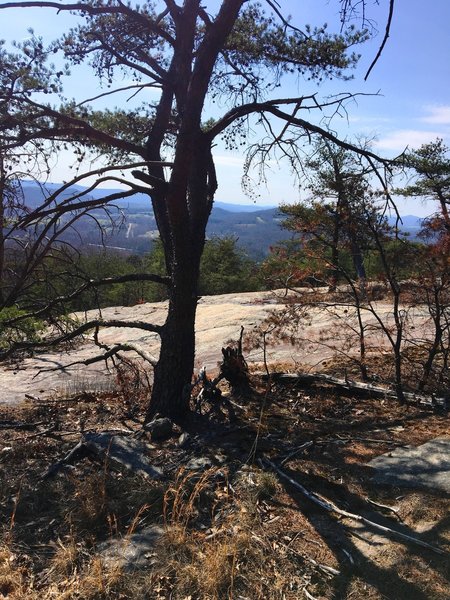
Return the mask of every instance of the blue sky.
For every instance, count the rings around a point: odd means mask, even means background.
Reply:
[[[335,118],[331,125],[341,136],[350,138],[361,134],[374,139],[375,150],[381,155],[389,157],[398,156],[407,146],[414,149],[441,136],[450,147],[450,0],[432,0],[426,3],[421,0],[396,0],[390,37],[379,60],[366,81],[364,77],[377,51],[384,32],[388,6],[386,0],[381,0],[379,7],[369,0],[368,13],[374,15],[378,22],[379,34],[372,40],[360,47],[361,59],[351,82],[334,82],[330,88],[313,88],[323,94],[351,91],[356,93],[373,94],[380,93],[376,96],[363,96],[349,104],[347,118]],[[281,6],[292,14],[293,22],[321,24],[327,22],[331,31],[338,19],[336,2],[316,0],[307,1],[280,1]],[[267,191],[262,187],[259,191],[262,198],[257,202],[291,202],[302,198],[302,192],[295,187],[284,167],[280,170],[273,166]],[[230,171],[237,175],[242,163],[238,156],[231,157],[220,154],[217,158],[219,165],[219,182],[228,173],[226,188],[219,187],[218,198],[225,200],[231,184]],[[420,203],[398,199],[399,208],[403,214],[413,213],[422,216],[430,213],[430,207]]]
[[[379,92],[378,96],[362,96],[348,106],[347,118],[334,118],[332,126],[341,136],[350,138],[356,135],[375,137],[375,149],[380,155],[395,156],[408,146],[413,149],[440,136],[450,146],[450,0],[396,0],[391,34],[383,53],[367,82],[362,78],[376,53],[384,31],[388,7],[388,0],[381,0],[379,5],[373,0],[367,0],[367,11],[378,23],[379,35],[359,48],[362,57],[351,82],[334,82],[330,86],[319,88],[288,81],[282,89],[283,94],[318,92],[323,95],[345,92],[372,94]],[[49,40],[56,36],[72,21],[69,15],[61,14],[57,16],[54,10],[27,9],[1,12],[0,37],[8,40],[25,38],[27,27],[33,27],[36,33]],[[228,202],[248,203],[249,199],[242,192],[240,182],[244,157],[236,152],[228,152],[219,144],[215,151],[219,182],[216,199]],[[278,0],[283,12],[292,15],[292,22],[302,27],[307,23],[317,26],[327,22],[331,31],[335,30],[338,23],[337,0]],[[286,167],[273,164],[269,170],[268,184],[258,187],[258,206],[296,201],[303,197]],[[401,213],[428,214],[429,207],[400,201]],[[75,77],[70,82],[70,89],[74,94],[80,87],[95,86],[95,82],[80,74]],[[54,181],[67,178],[67,161],[63,157],[55,167]],[[213,9],[219,0],[205,0],[204,4]],[[84,93],[91,96],[98,92],[85,88]],[[303,116],[318,122],[316,115]]]

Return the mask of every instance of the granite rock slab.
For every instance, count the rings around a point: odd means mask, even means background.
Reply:
[[[83,435],[85,443],[94,448],[99,453],[103,453],[108,459],[121,465],[137,474],[155,479],[161,479],[164,475],[161,469],[152,465],[146,455],[151,447],[142,441],[127,437],[105,433],[100,433],[88,432]]]
[[[398,448],[374,459],[367,464],[375,470],[374,481],[379,483],[402,487],[421,488],[436,492],[442,492],[450,494],[450,436],[435,439],[416,447],[406,447]]]

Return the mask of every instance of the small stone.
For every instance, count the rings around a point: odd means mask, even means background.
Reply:
[[[107,569],[115,570],[120,569],[126,572],[131,572],[140,569],[148,569],[155,560],[156,555],[155,548],[158,542],[162,537],[164,533],[163,528],[156,525],[152,525],[139,532],[133,534],[122,539],[112,539],[100,545],[99,550],[103,563]]]
[[[210,458],[206,457],[199,457],[197,458],[192,458],[185,466],[186,469],[195,471],[200,470],[206,470],[212,467],[212,462]]]
[[[178,446],[181,448],[185,448],[189,445],[191,441],[191,437],[190,436],[187,432],[183,432],[180,436],[178,440]]]
[[[170,419],[165,417],[156,418],[152,421],[144,425],[144,429],[149,432],[153,441],[160,441],[164,440],[168,438],[172,435],[173,429],[173,424]]]

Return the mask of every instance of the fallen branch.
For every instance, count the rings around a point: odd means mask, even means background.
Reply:
[[[305,595],[308,599],[309,600],[319,600],[311,594],[310,594],[306,588],[305,586],[303,589],[303,591]]]
[[[28,440],[43,436],[48,435],[56,431],[58,425],[54,424],[52,425],[46,429],[36,433],[30,435],[26,437],[27,442]]]
[[[37,427],[46,423],[45,421],[42,421],[31,423],[20,421],[0,421],[0,430],[2,429],[31,430],[37,428]]]
[[[399,514],[398,510],[393,507],[383,504],[377,502],[373,500],[368,497],[366,497],[366,501],[370,504],[384,510],[394,513],[397,517],[398,519],[402,521],[402,519]]]
[[[262,462],[270,466],[281,478],[286,480],[312,502],[328,512],[337,514],[344,517],[363,523],[368,526],[413,544],[418,545],[441,555],[447,555],[447,552],[438,547],[411,536],[390,528],[374,522],[356,513],[351,513],[340,508],[329,501],[318,497],[315,493],[311,492],[289,476],[274,463],[265,457]]]
[[[311,440],[304,443],[293,451],[288,454],[281,462],[281,465],[283,465],[299,453],[305,450],[310,447],[315,443]]]
[[[404,446],[407,444],[403,444],[396,440],[390,440],[373,438],[355,437],[339,437],[339,436],[335,439],[314,440],[318,444],[344,444],[351,443],[356,441],[361,442],[372,444],[392,445],[399,446]]]
[[[288,551],[305,560],[329,576],[335,576],[340,575],[340,571],[330,566],[319,563],[314,559],[308,555],[297,551],[292,548],[288,545],[278,542],[284,548]]]
[[[54,477],[65,465],[71,465],[87,457],[91,459],[98,459],[97,453],[90,448],[82,440],[75,445],[62,459],[50,466],[43,476],[42,478],[46,479]]]
[[[271,373],[271,380],[278,382],[293,382],[307,386],[324,384],[329,385],[341,390],[350,391],[359,395],[397,400],[397,394],[395,391],[368,383],[364,383],[350,380],[337,378],[330,375],[318,373]],[[449,400],[445,397],[426,396],[409,392],[403,392],[406,401],[410,404],[418,404],[433,407],[437,406],[447,411],[449,407]],[[267,375],[263,374],[263,379],[267,379]]]

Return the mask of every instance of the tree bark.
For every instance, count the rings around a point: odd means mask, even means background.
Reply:
[[[189,409],[190,387],[194,365],[195,343],[195,321],[197,302],[198,265],[186,265],[186,270],[177,277],[177,285],[170,293],[168,314],[161,337],[161,344],[160,357],[154,372],[154,381],[151,398],[146,417],[146,422],[150,421],[157,413],[177,421],[183,419]]]
[[[160,357],[154,372],[154,382],[149,406],[146,417],[147,423],[158,413],[180,422],[189,410],[189,403],[195,354],[195,321],[198,298],[198,286],[201,258],[205,241],[205,229],[212,207],[214,194],[217,188],[217,184],[210,143],[198,133],[193,135],[196,143],[189,144],[191,161],[189,167],[185,186],[177,186],[173,195],[168,194],[165,200],[170,211],[171,233],[164,247],[167,271],[170,278],[168,315],[162,331]],[[181,208],[178,213],[177,204]]]

